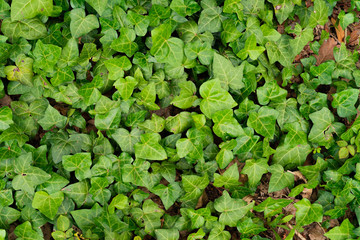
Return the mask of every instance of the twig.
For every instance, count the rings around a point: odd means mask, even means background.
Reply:
[[[301,240],[306,240],[306,238],[300,233],[296,230],[295,231],[295,235],[299,237]],[[291,229],[293,229],[293,228],[289,223],[285,224]]]

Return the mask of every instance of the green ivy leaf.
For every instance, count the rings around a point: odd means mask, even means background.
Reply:
[[[53,2],[50,0],[14,0],[11,4],[11,20],[14,21],[33,18],[34,17],[40,14],[42,15],[49,16],[52,14],[53,8]]]
[[[313,123],[314,124],[308,136],[310,142],[316,143],[316,144],[320,145],[324,145],[330,142],[333,138],[331,133],[331,129],[334,120],[334,116],[328,108],[322,108],[321,110],[310,114],[309,116]]]
[[[287,35],[281,35],[280,39],[274,42],[270,42],[266,43],[266,48],[271,65],[277,61],[285,67],[291,67],[292,62],[294,57],[293,49],[292,49],[290,41],[291,38]]]
[[[220,55],[216,53],[214,55],[213,66],[213,70],[214,78],[216,78],[220,80],[221,85],[226,91],[230,88],[234,90],[238,90],[244,87],[245,86],[242,80],[243,78],[244,65],[242,65],[235,67],[232,65],[231,61]]]
[[[293,1],[289,0],[270,0],[274,7],[275,15],[280,25],[281,24],[290,16],[290,15],[293,11],[294,7],[294,5]]]
[[[216,187],[220,187],[224,186],[225,188],[230,189],[237,187],[239,184],[239,172],[237,164],[235,163],[226,170],[222,175],[215,173],[214,176],[214,184],[212,184]]]
[[[108,0],[103,1],[101,0],[86,0],[87,3],[97,11],[100,16],[102,16],[102,15],[106,8]]]
[[[29,153],[25,155],[22,155],[15,160],[17,161],[14,161],[14,170],[17,175],[13,178],[12,185],[15,190],[23,190],[28,193],[34,193],[35,187],[45,182],[51,178],[51,175],[40,169],[41,168],[34,167],[30,165],[32,161],[32,155],[33,154]]]
[[[156,28],[151,31],[152,41],[152,46],[150,50],[150,53],[155,56],[158,62],[165,63],[165,62],[173,65],[177,65],[182,62],[183,58],[183,50],[184,44],[181,40],[177,38],[171,37],[171,24],[163,24]]]
[[[237,56],[243,60],[245,60],[249,55],[252,60],[256,60],[265,50],[265,48],[261,46],[257,46],[256,41],[255,35],[252,35],[246,39],[245,45],[244,49],[240,50],[237,54]]]
[[[318,66],[311,66],[310,69],[310,73],[315,76],[318,77],[321,84],[325,84],[327,85],[331,84],[332,76],[332,74],[335,68],[335,62],[333,61],[328,61],[323,63]]]
[[[341,224],[342,225],[333,228],[328,232],[323,235],[325,236],[332,240],[343,240],[347,239],[352,238],[354,234],[353,233],[354,226],[350,223],[349,219],[345,219]]]
[[[3,20],[1,28],[3,34],[11,39],[16,39],[22,37],[28,40],[34,40],[38,39],[43,38],[47,35],[47,29],[43,22],[41,22],[41,20],[37,18],[26,19],[22,21],[11,21],[10,18],[7,18]]]
[[[101,93],[98,88],[100,88],[103,84],[102,78],[98,75],[96,76],[95,76],[92,82],[84,84],[79,90],[79,95],[81,95],[84,99],[85,104],[89,106],[97,102],[101,97],[102,96]]]
[[[198,3],[192,0],[175,0],[171,2],[170,7],[173,10],[181,16],[186,17],[186,16],[190,16],[199,11],[201,8],[198,4]]]
[[[312,28],[318,25],[324,25],[328,20],[328,8],[324,0],[315,0],[314,3],[314,9],[310,16],[309,23],[309,27],[313,27]]]
[[[304,198],[293,205],[297,208],[296,215],[296,224],[299,226],[304,226],[314,222],[321,222],[323,217],[323,207],[319,204],[315,203],[311,204],[309,200],[305,198]]]
[[[49,104],[44,114],[44,117],[39,120],[38,122],[43,129],[45,130],[49,130],[55,126],[59,128],[64,128],[66,124],[67,119],[66,117],[61,115],[56,109]]]
[[[244,200],[240,199],[231,198],[228,192],[224,191],[222,196],[219,198],[215,200],[214,205],[215,210],[221,213],[220,217],[219,218],[219,222],[225,225],[227,225],[231,227],[235,227],[236,226],[238,221],[244,217],[253,207],[255,204],[255,202],[251,202],[250,204],[247,204]]]
[[[36,44],[35,48],[33,52],[35,59],[34,64],[34,68],[39,68],[47,72],[53,72],[54,70],[54,66],[57,62],[61,54],[61,48],[57,46],[50,44],[43,44],[41,40],[38,40]]]
[[[143,220],[144,222],[145,227],[145,231],[149,233],[153,232],[156,228],[157,229],[161,227],[160,217],[164,214],[164,211],[158,207],[158,205],[151,200],[147,198],[144,202],[142,209],[138,208],[134,208],[130,211],[132,215],[135,219]]]
[[[109,201],[111,197],[111,193],[109,189],[106,189],[106,187],[108,187],[111,182],[109,182],[108,178],[102,177],[92,177],[91,180],[91,188],[89,189],[89,193],[91,194],[93,199],[98,202],[102,205],[104,205]]]
[[[279,86],[276,81],[269,81],[264,84],[264,86],[258,88],[256,92],[257,94],[258,100],[261,105],[267,105],[270,101],[275,102],[284,102],[287,94],[287,91]]]
[[[267,199],[258,205],[254,207],[254,210],[260,212],[264,212],[264,216],[267,218],[274,216],[277,214],[281,213],[283,209],[284,208],[290,204],[293,200],[289,199],[274,199],[270,197],[267,198]]]
[[[34,85],[33,84],[33,74],[34,76],[33,69],[33,64],[34,60],[32,58],[24,57],[26,56],[22,54],[18,56],[17,57],[15,62],[16,66],[11,65],[4,68],[4,72],[7,76],[7,79],[11,81],[18,81],[23,84],[30,86]]]
[[[10,225],[11,224],[19,219],[21,215],[21,212],[13,208],[5,206],[0,206],[0,227],[3,228],[8,229]]]
[[[131,29],[125,28],[121,28],[120,31],[120,37],[114,40],[111,44],[111,48],[119,52],[123,52],[124,53],[129,57],[133,56],[138,49],[138,44],[135,42],[134,41],[136,37],[135,31]]]
[[[131,62],[130,61],[126,56],[123,56],[119,58],[115,58],[107,60],[104,63],[109,72],[109,79],[114,80],[124,77],[124,71],[128,71],[132,66]]]
[[[33,229],[31,224],[28,220],[20,225],[18,225],[14,231],[14,233],[17,237],[17,239],[23,240],[27,239],[32,240],[39,240],[43,239],[42,235],[38,232],[34,230]]]
[[[157,239],[162,240],[175,240],[179,239],[180,235],[179,236],[179,231],[176,229],[157,229],[155,230],[155,234],[157,238]]]
[[[214,1],[207,1],[206,3],[204,2],[201,4],[203,8],[203,10],[200,15],[199,22],[198,20],[199,28],[199,32],[201,33],[205,31],[208,31],[212,33],[215,32],[220,32],[222,28],[221,29],[222,15],[221,17],[222,8],[217,6],[216,2]]]
[[[251,112],[250,114],[247,122],[248,126],[254,128],[255,131],[265,137],[272,139],[275,133],[275,128],[276,120],[279,114],[275,109],[266,106],[259,108],[258,112]]]
[[[252,187],[253,187],[257,186],[260,182],[262,175],[268,172],[268,167],[269,167],[267,159],[257,159],[259,160],[249,159],[251,160],[247,160],[243,169],[241,173],[246,174],[247,174],[248,178],[249,185]]]
[[[54,220],[60,206],[64,199],[64,193],[60,191],[49,195],[49,194],[43,191],[39,191],[35,193],[32,204],[32,207],[37,209],[43,214],[47,217],[52,220]]]
[[[213,79],[215,80],[211,80],[207,81],[200,86],[200,91],[199,91],[202,98],[203,98],[200,104],[200,108],[203,113],[209,118],[211,118],[214,113],[218,111],[230,108],[237,106],[237,104],[229,93],[221,87],[221,82],[217,79]]]
[[[137,158],[141,158],[151,160],[164,160],[168,157],[164,149],[159,143],[159,142],[161,138],[159,134],[155,133],[147,133],[142,135],[141,134],[140,139],[141,143],[136,143],[134,146],[135,151],[135,155]]]
[[[151,191],[155,194],[159,196],[162,201],[163,205],[164,203],[165,210],[169,209],[181,195],[183,192],[179,184],[180,183],[175,182],[166,186],[162,184],[160,184],[151,189]]]
[[[193,106],[193,104],[197,98],[196,93],[196,88],[195,84],[191,81],[185,81],[187,82],[183,82],[179,83],[179,87],[181,88],[180,95],[175,97],[174,98],[171,103],[175,106],[181,108],[181,109],[185,109],[189,108]]]
[[[4,130],[8,129],[13,122],[12,117],[13,117],[12,112],[10,108],[6,106],[0,108],[0,131],[4,131]]]
[[[289,187],[293,186],[294,182],[294,175],[288,172],[284,172],[283,166],[276,164],[269,166],[269,172],[273,173],[272,174],[270,179],[268,192],[270,193],[284,189],[285,187]]]
[[[214,123],[213,130],[216,135],[224,139],[229,136],[232,137],[236,137],[240,136],[244,134],[244,132],[241,126],[237,120],[233,117],[233,111],[229,109],[224,109],[226,110],[220,110],[213,114],[212,119]]]
[[[357,113],[356,109],[354,105],[358,101],[359,91],[360,90],[349,88],[333,95],[333,99],[332,106],[337,109],[337,112],[339,116],[344,118],[346,117],[350,117],[356,114]]]
[[[91,14],[87,15],[86,17],[85,13],[84,9],[76,8],[77,9],[73,9],[70,13],[71,22],[70,23],[70,27],[71,35],[75,38],[81,37],[82,36],[99,27],[99,24],[98,20],[95,15]]]
[[[92,163],[91,158],[91,154],[89,153],[78,153],[74,155],[67,155],[62,157],[62,162],[65,169],[65,170],[70,171],[75,171],[75,175],[78,180],[81,181],[85,179],[86,178],[90,178],[91,174],[90,167]]]

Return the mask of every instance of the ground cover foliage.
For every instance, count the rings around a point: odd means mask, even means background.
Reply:
[[[0,38],[0,176],[0,235],[12,239],[155,239],[163,240],[189,239],[329,239],[334,240],[357,239],[360,235],[360,166],[358,150],[360,146],[360,120],[358,116],[360,78],[357,28],[359,1],[316,0],[312,1],[288,0],[200,0],[12,0],[0,0],[1,33]]]

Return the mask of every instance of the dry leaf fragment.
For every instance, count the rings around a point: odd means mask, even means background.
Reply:
[[[337,44],[336,40],[332,38],[328,38],[330,39],[325,40],[323,44],[322,44],[320,48],[317,56],[315,56],[316,60],[317,60],[316,65],[318,65],[328,60],[334,60],[333,50],[334,48]]]
[[[331,21],[332,23],[335,27],[336,34],[339,42],[344,42],[345,34],[345,32],[340,25],[341,24],[336,24],[336,20],[333,18],[331,18]]]

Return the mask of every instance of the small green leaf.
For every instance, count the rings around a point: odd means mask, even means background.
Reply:
[[[283,209],[284,208],[290,204],[293,200],[289,199],[274,199],[270,197],[267,198],[267,199],[258,205],[254,207],[254,210],[258,212],[264,212],[264,216],[267,218],[274,216],[277,214],[281,213]]]
[[[179,83],[179,86],[181,89],[180,95],[175,97],[171,102],[173,105],[182,109],[186,109],[192,107],[194,102],[197,98],[196,93],[196,88],[195,84],[191,81],[185,81],[187,82],[183,82]]]
[[[100,16],[102,15],[106,8],[108,0],[86,0],[87,3],[97,11]]]

